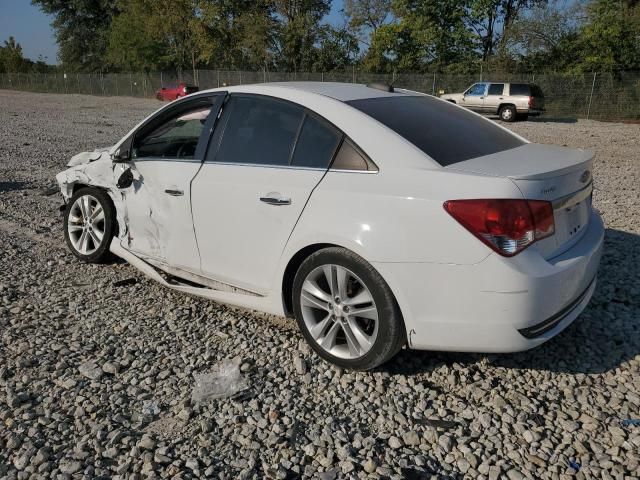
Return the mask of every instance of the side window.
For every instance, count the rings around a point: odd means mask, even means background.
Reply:
[[[341,139],[341,133],[324,121],[312,115],[306,115],[300,134],[296,143],[291,165],[303,167],[323,168],[327,168]]]
[[[350,170],[373,171],[378,171],[376,165],[357,149],[350,140],[345,138],[331,166],[332,169],[339,170]]]
[[[482,84],[478,83],[480,84],[475,84],[469,88],[465,94],[469,96],[480,96],[484,95],[486,87],[486,84]]]
[[[504,84],[499,84],[495,83],[497,84],[490,84],[489,87],[488,91],[488,95],[503,95],[504,88]]]
[[[510,87],[510,96],[529,96],[530,92],[529,85],[525,84],[511,84]]]
[[[242,96],[232,96],[227,106],[227,119],[217,153],[215,157],[215,162],[267,165],[289,165],[295,141],[304,113],[303,109],[287,102],[264,97]]]
[[[151,127],[150,131],[143,131],[135,137],[132,153],[133,158],[143,158],[147,157],[185,159],[194,159],[197,145],[207,119],[211,110],[211,106],[201,105],[187,110],[183,110],[164,120],[161,124]]]

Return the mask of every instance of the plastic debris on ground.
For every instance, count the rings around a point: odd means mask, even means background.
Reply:
[[[200,374],[194,374],[195,382],[195,386],[192,395],[192,402],[195,404],[203,404],[215,399],[225,398],[230,397],[241,391],[246,389],[250,386],[245,376],[241,374],[238,363],[228,360],[224,360],[216,366],[212,372]]]
[[[117,287],[133,285],[137,283],[137,279],[133,277],[116,281],[113,282],[113,286]]]
[[[160,409],[157,402],[153,400],[147,400],[143,402],[142,413],[145,415],[155,415],[159,413]]]
[[[581,466],[581,464],[573,460],[569,460],[568,463],[569,467],[573,469],[577,472],[580,470]]]
[[[622,426],[626,426],[624,427],[631,426],[640,426],[640,419],[626,419],[621,421]]]

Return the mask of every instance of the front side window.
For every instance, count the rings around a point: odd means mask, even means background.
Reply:
[[[502,95],[504,90],[504,84],[491,84],[489,87],[488,91],[488,95]]]
[[[316,168],[327,168],[332,159],[336,149],[341,139],[341,133],[326,122],[312,115],[306,115],[300,134],[297,140],[291,164],[293,166]]]
[[[194,159],[197,145],[212,107],[200,105],[199,106],[176,114],[163,121],[160,125],[152,126],[150,131],[143,131],[135,137],[132,154],[132,158],[152,158]]]
[[[486,87],[486,84],[475,84],[469,88],[465,94],[468,96],[480,96],[484,95]]]
[[[304,109],[290,103],[270,98],[249,96],[232,96],[225,108],[226,121],[217,153],[215,157],[215,162],[261,165],[269,165],[284,166],[289,164],[293,151],[294,145],[304,114]]]

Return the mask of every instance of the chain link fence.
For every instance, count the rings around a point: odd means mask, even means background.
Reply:
[[[511,74],[489,73],[470,75],[444,74],[440,73],[378,74],[365,73],[352,70],[338,72],[292,73],[261,71],[199,70],[185,72],[179,76],[163,72],[151,73],[121,73],[99,74],[61,73],[0,73],[0,89],[11,89],[37,92],[141,97],[154,98],[156,90],[180,81],[197,85],[202,89],[244,84],[289,81],[314,81],[368,83],[378,82],[391,83],[398,87],[433,94],[460,92],[477,81],[487,81],[535,83],[542,88],[546,99],[546,116],[557,118],[588,118],[600,120],[640,120],[640,72],[616,72],[576,74],[547,73]]]

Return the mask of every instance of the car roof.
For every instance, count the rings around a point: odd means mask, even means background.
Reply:
[[[207,91],[218,91],[223,90],[231,92],[247,92],[247,86],[255,93],[259,93],[262,88],[268,88],[273,87],[304,92],[314,94],[321,95],[344,102],[361,99],[387,97],[394,97],[412,95],[417,95],[415,93],[399,90],[391,92],[362,84],[330,82],[275,82],[271,83],[266,83],[218,88]]]

